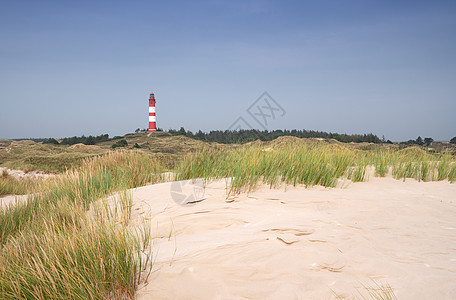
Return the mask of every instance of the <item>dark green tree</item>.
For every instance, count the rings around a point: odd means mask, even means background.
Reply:
[[[427,137],[425,138],[424,139],[424,143],[427,147],[428,146],[434,141],[432,138]]]
[[[422,140],[421,136],[417,136],[419,137],[415,140],[415,143],[421,146],[424,144],[423,139]]]
[[[184,127],[181,127],[178,132],[178,135],[184,135],[185,137],[186,133],[186,129],[185,131]]]

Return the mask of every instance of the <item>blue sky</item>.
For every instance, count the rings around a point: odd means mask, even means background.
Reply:
[[[285,110],[286,114],[271,121],[266,128],[306,129],[346,133],[373,133],[395,141],[428,136],[438,140],[448,140],[456,135],[456,1],[446,1],[215,1],[19,1],[1,1],[0,18],[0,138],[43,137],[58,137],[102,134],[119,135],[148,126],[148,92],[154,91],[157,98],[157,124],[164,129],[184,127],[191,130],[228,129],[240,115],[257,128],[245,110],[266,90]]]

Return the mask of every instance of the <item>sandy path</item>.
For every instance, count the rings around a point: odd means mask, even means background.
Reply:
[[[304,188],[270,189],[264,186],[249,195],[243,194],[227,202],[225,198],[224,182],[211,183],[205,190],[205,200],[190,206],[179,206],[171,199],[171,183],[161,184],[134,189],[134,222],[140,223],[141,217],[150,216],[153,226],[153,234],[156,238],[154,248],[156,262],[148,284],[139,290],[137,299],[335,299],[334,292],[351,299],[363,290],[362,285],[373,286],[373,281],[390,284],[399,299],[456,299],[456,185],[445,182],[419,183],[410,179],[406,183],[389,178],[371,178],[369,182],[353,184],[344,189]],[[184,193],[191,192],[191,187],[187,185]]]

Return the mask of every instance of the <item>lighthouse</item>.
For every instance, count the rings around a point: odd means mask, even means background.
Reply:
[[[156,102],[155,97],[153,92],[150,93],[149,104],[149,132],[156,132],[156,119],[155,104]]]

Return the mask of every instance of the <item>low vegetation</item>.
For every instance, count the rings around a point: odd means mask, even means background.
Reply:
[[[57,220],[47,225],[46,231],[40,234],[27,231],[12,238],[3,246],[0,258],[0,294],[2,299],[116,299],[133,299],[135,290],[138,283],[138,274],[144,269],[139,264],[138,254],[141,255],[140,248],[135,247],[139,243],[143,243],[139,236],[129,231],[128,227],[115,221],[112,216],[104,219],[89,218],[81,208],[66,207],[66,212],[72,215],[73,222],[62,226]]]
[[[0,299],[67,299],[71,298],[86,299],[114,299],[133,298],[135,289],[150,257],[148,252],[143,253],[147,247],[146,234],[136,234],[128,228],[131,200],[126,193],[120,195],[120,199],[115,206],[94,203],[97,199],[102,199],[115,191],[123,190],[150,183],[160,182],[163,165],[151,155],[135,152],[117,152],[83,161],[83,165],[43,184],[40,188],[41,192],[29,197],[26,202],[0,210]]]
[[[188,153],[201,149],[207,143],[182,136],[172,136],[168,133],[155,133],[149,137],[147,133],[139,133],[135,134],[128,134],[123,137],[118,137],[105,141],[97,142],[96,145],[85,145],[81,143],[70,145],[47,143],[49,144],[36,143],[32,141],[18,141],[0,140],[0,167],[6,167],[12,169],[49,171],[63,173],[67,170],[76,167],[80,167],[86,158],[102,155],[113,150],[112,144],[123,146],[116,149],[141,149],[142,152],[161,156],[165,160],[169,162],[175,162],[179,160]],[[216,143],[211,143],[209,147],[213,146],[216,147],[221,146]],[[236,145],[222,145],[226,147],[233,147]],[[123,142],[117,143],[123,139],[127,143]]]
[[[103,156],[85,160],[82,166],[67,172],[63,175],[47,181],[40,186],[41,192],[29,198],[25,205],[13,206],[0,211],[0,243],[3,244],[9,237],[29,228],[33,228],[36,233],[37,228],[46,229],[44,224],[47,218],[52,219],[58,216],[62,218],[66,214],[61,214],[59,207],[66,203],[73,205],[81,205],[87,210],[92,202],[117,190],[127,189],[161,181],[161,176],[152,174],[159,174],[163,172],[164,168],[160,160],[154,160],[153,156],[137,152],[122,152],[116,151]]]
[[[123,147],[128,147],[128,142],[124,139],[122,139],[117,141],[110,147],[114,149],[116,148]]]
[[[179,179],[202,178],[209,179],[220,178],[230,178],[231,185],[230,193],[238,193],[245,190],[250,191],[260,182],[268,183],[271,187],[284,183],[293,185],[302,184],[307,186],[320,185],[327,187],[335,187],[339,178],[347,178],[355,182],[367,180],[368,167],[374,167],[375,175],[383,177],[391,171],[392,176],[397,179],[413,178],[420,181],[431,181],[448,179],[453,183],[456,179],[456,167],[454,155],[446,154],[435,154],[427,152],[419,148],[407,148],[403,150],[395,150],[380,147],[370,151],[352,149],[336,144],[315,144],[285,144],[267,148],[263,146],[251,145],[236,149],[222,150],[206,149],[188,156],[178,167]]]
[[[31,170],[37,170],[57,172],[64,172],[68,169],[80,166],[85,158],[97,155],[108,151],[95,146],[88,146],[82,145],[65,146],[50,144],[42,144],[31,141],[13,141],[8,146],[2,149],[0,146],[0,166],[12,169]]]

